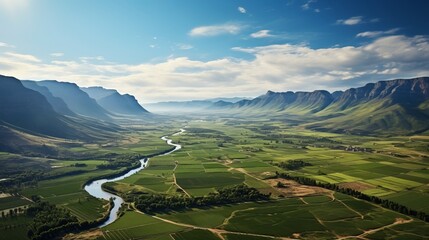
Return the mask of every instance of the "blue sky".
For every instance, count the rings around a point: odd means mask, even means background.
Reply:
[[[135,95],[140,102],[199,99],[222,96],[257,96],[270,89],[276,91],[299,90],[308,91],[317,89],[338,90],[380,80],[429,75],[429,15],[425,12],[429,7],[429,1],[355,1],[283,0],[270,1],[250,0],[221,0],[217,1],[187,0],[143,0],[139,1],[85,0],[58,1],[54,0],[0,0],[0,74],[15,76],[22,79],[53,79],[74,82],[82,86],[99,85]]]

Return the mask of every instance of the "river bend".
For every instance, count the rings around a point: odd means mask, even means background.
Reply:
[[[145,168],[149,162],[149,158],[145,158],[140,160],[140,167],[133,169],[126,173],[120,176],[112,178],[106,178],[98,180],[93,181],[87,184],[84,188],[91,196],[107,200],[114,199],[114,206],[110,211],[108,219],[103,223],[99,226],[100,228],[108,225],[112,223],[117,220],[118,216],[119,209],[124,202],[124,200],[119,196],[112,193],[107,192],[102,189],[102,184],[109,182],[114,182],[122,180],[132,175],[137,173]],[[169,145],[176,147],[168,152],[161,154],[155,156],[162,156],[170,154],[182,148],[181,144],[176,144],[172,142],[173,141],[167,137],[169,136],[164,136],[160,138],[165,141]],[[180,131],[173,134],[173,136],[183,133],[185,130],[180,128]]]

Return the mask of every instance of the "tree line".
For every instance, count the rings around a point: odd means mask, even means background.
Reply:
[[[130,195],[126,196],[126,201],[135,201],[135,207],[139,210],[147,213],[166,212],[174,210],[179,210],[197,207],[203,207],[236,203],[251,201],[269,200],[270,196],[269,194],[262,194],[257,189],[249,187],[243,184],[236,186],[218,189],[216,193],[210,193],[206,196],[200,197],[172,196],[165,195],[149,194],[134,196]]]
[[[307,162],[305,162],[302,160],[289,160],[285,162],[276,163],[275,165],[287,170],[297,170],[302,168],[306,166],[312,166],[312,164]]]
[[[96,220],[79,222],[76,216],[72,215],[68,209],[61,208],[47,202],[38,201],[26,210],[26,215],[32,218],[32,221],[29,225],[27,235],[31,240],[45,240],[58,238],[68,233],[84,231],[97,226],[104,222],[108,219],[110,211],[114,205],[113,199],[111,199],[109,203],[109,211],[102,217]]]
[[[382,199],[378,197],[374,196],[370,196],[368,195],[353,189],[341,187],[335,184],[319,182],[313,179],[305,177],[299,176],[292,176],[286,173],[280,173],[276,172],[276,178],[281,178],[295,181],[301,184],[305,185],[321,187],[327,189],[346,194],[359,199],[371,202],[394,211],[417,218],[427,222],[429,222],[429,215],[422,211],[418,211],[408,208],[408,207],[393,201],[386,199]]]

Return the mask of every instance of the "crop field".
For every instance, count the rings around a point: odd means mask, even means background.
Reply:
[[[278,194],[275,190],[260,180],[277,172],[287,172],[293,175],[309,177],[321,182],[336,184],[340,186],[358,190],[366,194],[384,198],[391,199],[418,211],[428,209],[419,202],[402,197],[401,192],[411,193],[420,199],[429,199],[429,173],[427,160],[429,155],[425,150],[426,138],[415,137],[411,138],[397,137],[391,139],[317,132],[273,122],[255,121],[250,123],[237,120],[219,120],[215,121],[189,121],[185,134],[173,136],[173,140],[181,143],[183,149],[170,155],[152,158],[148,168],[132,177],[121,182],[141,187],[151,192],[164,193],[174,193],[180,186],[188,195],[200,196],[214,191],[218,188],[241,183],[245,183],[267,193]],[[291,171],[280,168],[274,164],[291,160],[301,160],[312,164],[297,170]]]
[[[195,229],[194,230],[186,231],[175,233],[171,237],[175,240],[184,240],[195,239],[214,240],[218,240],[220,239],[211,232],[207,230]]]
[[[94,198],[83,190],[83,186],[88,180],[97,176],[102,176],[114,173],[122,169],[114,170],[102,170],[97,168],[98,165],[107,163],[105,160],[52,160],[48,162],[51,168],[49,175],[56,176],[51,179],[39,181],[36,187],[24,188],[21,194],[29,198],[34,195],[40,196],[43,200],[63,207],[67,209],[81,221],[92,221],[101,217],[106,211],[106,201]],[[138,146],[140,150],[134,152],[142,154],[152,154],[156,152],[163,151],[170,148],[166,143],[159,138],[160,132],[151,132],[147,134],[147,141],[143,141],[141,135],[137,136],[131,135],[122,147],[129,154],[128,150]],[[20,205],[25,205],[28,201],[17,196],[12,198],[0,198],[0,209],[4,209]],[[154,189],[166,191],[169,187],[162,181],[157,181],[166,187],[164,189],[155,187],[157,183],[156,178],[151,175],[146,175]],[[93,151],[103,149],[107,151],[111,151],[111,146],[107,146],[103,147],[99,146],[89,145],[82,148],[92,148],[91,152]],[[130,141],[136,142],[129,145]],[[84,153],[87,150],[81,149]]]
[[[30,201],[19,196],[10,196],[6,197],[1,197],[0,200],[0,211],[7,209],[18,207],[30,204],[31,203]]]
[[[171,239],[170,234],[180,231],[187,228],[163,222],[147,215],[142,214],[134,212],[126,212],[124,216],[117,221],[103,229],[104,239],[108,240],[145,239]]]
[[[134,239],[167,239],[171,240],[194,239],[259,239],[292,238],[313,239],[356,238],[379,239],[428,239],[429,224],[383,208],[377,205],[327,190],[317,191],[300,186],[281,188],[275,186],[276,180],[268,180],[278,172],[314,179],[324,183],[331,183],[402,204],[413,210],[429,212],[429,207],[426,203],[429,199],[429,154],[426,148],[427,138],[418,136],[382,138],[316,132],[278,122],[266,121],[262,119],[249,122],[232,119],[220,119],[201,121],[187,121],[186,132],[172,137],[173,141],[182,144],[182,149],[169,155],[152,157],[145,169],[123,180],[108,185],[119,193],[146,193],[200,197],[216,191],[220,188],[243,184],[253,187],[266,194],[272,194],[269,202],[250,202],[171,212],[154,216],[142,214],[130,206],[116,222],[101,229],[103,239],[109,240]],[[38,195],[44,200],[66,208],[81,221],[98,219],[106,210],[106,202],[90,197],[83,189],[83,184],[91,178],[117,172],[122,169],[100,170],[97,165],[106,164],[106,160],[93,158],[85,160],[40,160],[44,167],[51,167],[50,174],[55,177],[37,182],[37,186],[22,189],[21,194],[27,197]],[[144,130],[145,134],[131,133],[123,140],[104,145],[89,144],[71,150],[82,153],[131,153],[148,154],[170,149],[159,137],[175,131],[170,125],[168,132],[159,130]],[[25,229],[26,217],[20,216],[13,220],[4,220],[2,233],[23,235],[10,229]],[[280,164],[291,160],[299,160],[308,164],[295,169],[282,168]],[[0,199],[0,207],[5,208],[21,202],[5,199]],[[176,129],[184,125],[174,122]],[[11,156],[0,154],[5,160]],[[17,235],[16,239],[26,239]],[[283,193],[297,190],[291,194]]]
[[[88,172],[76,175],[63,177],[62,178],[46,180],[39,182],[38,186],[34,188],[28,188],[23,191],[22,194],[27,197],[31,197],[33,195],[39,195],[43,199],[56,204],[65,204],[76,201],[80,199],[82,200],[89,196],[82,188],[83,184],[89,179],[98,175],[103,175],[115,172],[112,170],[106,170],[104,171],[100,171]]]
[[[293,198],[268,202],[248,203],[204,209],[195,209],[190,211],[159,215],[159,217],[178,223],[213,231],[217,229],[224,230],[222,234],[226,234],[227,238],[240,239],[233,236],[243,234],[251,240],[257,236],[261,238],[284,237],[297,237],[321,239],[326,238],[330,239],[342,237],[363,237],[371,235],[369,230],[373,230],[374,234],[381,232],[391,232],[400,227],[407,230],[400,233],[401,237],[414,237],[419,240],[429,237],[428,233],[423,231],[428,227],[426,223],[416,220],[412,220],[408,217],[342,194],[335,194],[333,199],[327,196],[321,196],[305,197],[301,199]]]
[[[64,206],[71,211],[70,212],[74,215],[77,216],[80,221],[94,221],[103,216],[103,213],[107,211],[107,201],[102,200],[91,197],[87,197],[87,198],[70,203]]]
[[[0,227],[1,239],[17,239],[15,240],[23,239],[27,239],[27,226],[31,221],[31,219],[25,216],[22,215],[6,219],[0,218]]]

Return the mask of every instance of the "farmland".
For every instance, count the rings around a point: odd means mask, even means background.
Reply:
[[[118,182],[108,183],[109,187],[122,196],[136,196],[143,194],[190,197],[198,198],[225,188],[243,184],[255,188],[265,194],[271,194],[271,200],[265,201],[211,206],[158,213],[153,216],[137,211],[132,202],[128,203],[124,214],[114,223],[94,232],[85,233],[100,239],[192,239],[196,238],[213,239],[262,239],[279,238],[328,239],[366,238],[371,239],[426,239],[429,225],[422,221],[349,196],[321,188],[301,185],[289,180],[275,179],[276,172],[313,179],[321,183],[329,183],[395,202],[417,211],[429,212],[426,202],[429,197],[429,185],[427,138],[420,136],[374,137],[318,132],[275,121],[269,123],[264,119],[250,122],[226,118],[214,120],[187,120],[174,123],[163,131],[154,129],[134,132],[124,136],[122,142],[118,140],[112,145],[84,145],[72,150],[84,155],[87,151],[92,156],[108,152],[142,154],[149,154],[168,149],[168,145],[158,137],[173,133],[177,128],[186,126],[184,133],[170,138],[182,145],[182,149],[169,155],[152,157],[146,169]],[[36,185],[22,188],[18,194],[30,198],[36,194],[43,200],[69,210],[80,221],[91,221],[101,217],[107,211],[106,202],[89,196],[81,186],[90,179],[118,172],[123,168],[111,169],[97,167],[109,163],[108,159],[100,157],[87,159],[60,159],[40,160],[44,165],[55,166],[48,172],[52,177],[39,181]],[[14,219],[2,219],[4,226],[12,226],[14,221],[22,222],[30,221],[22,215]],[[303,165],[292,170],[280,167],[292,160]],[[17,228],[25,225],[15,224]],[[13,234],[4,227],[4,231]]]
[[[220,234],[227,239],[235,239],[244,236],[248,239],[270,237],[337,238],[352,236],[372,238],[393,238],[397,237],[423,239],[427,237],[421,230],[429,228],[426,223],[351,197],[340,194],[331,195],[326,192],[316,192],[301,198],[283,198],[284,192],[265,179],[278,171],[311,178],[321,182],[337,184],[341,186],[361,191],[367,194],[392,200],[419,211],[426,211],[427,207],[421,199],[428,199],[427,151],[421,151],[421,142],[398,148],[400,141],[407,141],[407,137],[398,137],[393,141],[388,141],[384,138],[363,137],[317,132],[274,124],[260,131],[257,127],[260,123],[243,123],[227,121],[190,121],[186,133],[172,138],[184,147],[176,153],[151,159],[149,167],[137,174],[118,183],[116,189],[123,194],[139,190],[159,194],[202,196],[219,188],[244,183],[266,193],[271,193],[275,200],[269,203],[249,203],[204,209],[195,209],[183,212],[176,212],[158,216],[172,224],[193,229],[185,229],[170,236],[175,239],[202,234],[209,239]],[[288,171],[275,166],[275,162],[283,162],[289,160],[302,160],[312,164],[295,171]],[[352,151],[337,149],[339,145],[356,149],[372,147],[370,151]],[[248,233],[251,235],[238,235],[238,233]]]
[[[387,234],[388,237],[393,232],[400,232],[392,235],[396,237],[400,236],[404,238],[413,237],[417,239],[424,239],[429,236],[424,231],[428,226],[420,221],[411,219],[405,216],[341,194],[335,194],[334,199],[324,196],[305,197],[301,199],[292,198],[267,202],[249,203],[204,209],[194,209],[190,211],[159,215],[155,218],[133,212],[127,212],[125,216],[110,226],[102,230],[106,239],[125,239],[134,238],[157,239],[170,239],[170,232],[175,232],[171,237],[175,239],[193,239],[192,236],[203,236],[209,239],[222,239],[218,236],[234,239],[239,235],[250,239],[258,237],[262,239],[275,237],[308,238],[326,239],[353,237],[367,237],[372,238],[373,233],[368,230],[374,230],[374,235]],[[416,236],[417,231],[420,235]]]

